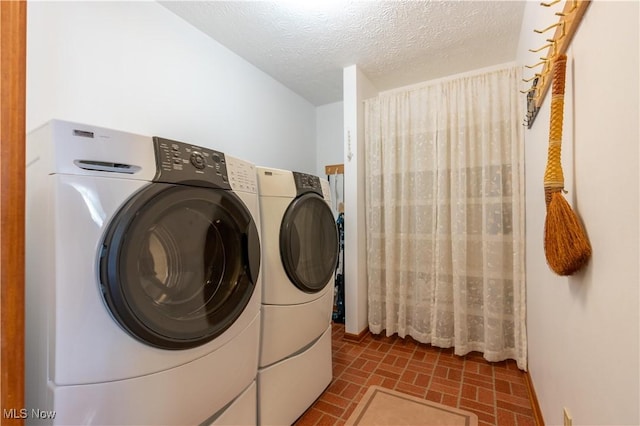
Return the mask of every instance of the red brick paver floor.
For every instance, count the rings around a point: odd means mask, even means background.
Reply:
[[[480,426],[496,425],[515,426],[534,426],[535,422],[523,372],[518,369],[514,361],[495,363],[486,362],[479,353],[472,353],[464,357],[453,355],[453,349],[441,349],[417,342],[411,338],[368,334],[359,342],[344,340],[344,324],[334,324],[332,337],[333,353],[333,380],[327,389],[297,421],[295,426],[327,425],[343,425],[355,408],[360,399],[370,385],[377,385],[429,400],[477,413]]]

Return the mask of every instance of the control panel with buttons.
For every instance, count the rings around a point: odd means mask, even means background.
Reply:
[[[253,193],[257,193],[257,175],[255,165],[251,163],[234,157],[229,155],[230,156],[226,156],[227,168],[229,175],[229,181],[233,190]]]
[[[225,189],[231,189],[224,153],[206,148],[158,137],[153,137],[157,168],[154,182],[179,183]]]
[[[323,194],[320,179],[318,176],[297,172],[293,172],[293,175],[296,187],[297,193],[297,197],[305,193],[312,192],[318,193],[321,197]]]

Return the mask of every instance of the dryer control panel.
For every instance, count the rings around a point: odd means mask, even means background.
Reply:
[[[227,166],[224,153],[218,151],[181,142],[158,137],[153,137],[156,160],[156,174],[154,178],[154,182],[185,184],[226,189],[231,189],[227,170]]]
[[[310,192],[314,192],[318,194],[322,197],[323,195],[320,179],[318,176],[297,172],[293,172],[292,171],[296,187],[297,196]]]

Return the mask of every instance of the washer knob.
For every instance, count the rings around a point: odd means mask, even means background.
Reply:
[[[203,156],[198,152],[193,152],[190,158],[190,163],[191,161],[192,165],[198,169],[204,169],[205,167],[205,160]]]

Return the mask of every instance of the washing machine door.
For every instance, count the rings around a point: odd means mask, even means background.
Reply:
[[[99,259],[100,279],[105,302],[113,317],[130,335],[146,344],[165,349],[185,349],[202,345],[224,332],[240,315],[248,303],[256,286],[260,264],[260,247],[257,229],[252,217],[243,202],[233,193],[225,190],[158,183],[153,183],[134,195],[115,215],[106,231]]]
[[[307,293],[316,293],[324,289],[334,275],[338,257],[338,237],[337,228],[332,211],[322,197],[312,191],[298,197],[289,205],[283,217],[280,230],[280,252],[283,266],[289,278],[296,287]]]

